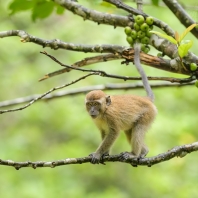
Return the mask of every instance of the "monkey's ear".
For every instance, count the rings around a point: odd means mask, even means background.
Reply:
[[[106,96],[106,103],[108,107],[111,103],[111,100],[110,96]]]

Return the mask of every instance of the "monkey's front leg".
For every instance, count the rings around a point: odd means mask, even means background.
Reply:
[[[93,153],[88,156],[91,156],[92,157],[91,162],[93,164],[97,164],[101,163],[104,164],[103,159],[104,157],[109,155],[109,151],[111,147],[116,139],[118,135],[118,132],[112,129],[111,129],[109,133],[105,135],[105,136],[102,142],[96,151],[96,152]]]

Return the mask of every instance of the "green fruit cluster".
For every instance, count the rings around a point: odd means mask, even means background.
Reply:
[[[143,51],[146,53],[148,53],[150,50],[149,46],[148,46],[151,34],[150,32],[153,28],[153,23],[154,21],[152,17],[147,17],[146,19],[141,15],[137,15],[135,18],[135,23],[134,23],[132,28],[128,26],[126,27],[125,28],[126,39],[130,46],[133,46],[136,41],[140,42],[142,44],[141,49]]]

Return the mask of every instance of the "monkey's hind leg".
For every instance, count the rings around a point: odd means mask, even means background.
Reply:
[[[119,155],[121,155],[120,158],[120,159],[125,160],[127,160],[129,158],[135,158],[136,156],[131,152],[123,152]],[[128,142],[129,142],[130,145],[132,145],[132,128],[128,130],[126,130],[124,131]]]
[[[138,124],[142,122],[137,122],[133,128],[134,129],[132,129],[125,131],[125,132],[127,139],[131,145],[132,151],[130,152],[125,152],[121,153],[121,159],[126,160],[129,158],[142,158],[146,156],[149,150],[148,149],[144,142],[144,138],[146,130],[147,130],[147,126],[143,126],[142,124]]]
[[[135,125],[132,131],[132,140],[131,138],[132,154],[133,154],[138,157],[145,157],[147,154],[149,150],[148,149],[144,142],[145,134],[148,129],[147,125],[144,125],[142,121],[143,120],[139,121],[135,124]]]

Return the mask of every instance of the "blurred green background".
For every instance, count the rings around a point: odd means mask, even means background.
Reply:
[[[197,153],[195,152],[183,158],[175,158],[169,161],[150,167],[139,167],[135,168],[127,164],[117,163],[109,163],[105,166],[88,164],[63,166],[54,168],[39,168],[35,170],[31,168],[23,168],[17,171],[12,167],[0,166],[0,196],[4,198],[21,197],[19,198],[68,197],[80,198],[84,197],[123,198],[132,197],[149,198],[158,197],[163,198],[176,197],[181,198],[196,197],[198,193],[197,186],[198,178]],[[84,101],[84,94],[67,97],[46,102],[37,102],[25,110],[1,115],[0,128],[0,158],[5,160],[10,159],[16,161],[49,161],[74,157],[81,157],[86,156],[95,150],[101,140],[97,129],[85,112]],[[19,37],[9,37],[0,40],[0,87],[1,91],[0,101],[3,101],[35,94],[41,94],[56,86],[68,83],[83,75],[81,72],[76,71],[61,75],[42,82],[37,82],[41,77],[50,72],[60,69],[58,64],[38,52],[45,50],[64,63],[71,64],[86,57],[96,55],[62,50],[56,51],[30,43],[21,43]],[[167,88],[153,89],[156,96],[156,103],[159,113],[155,122],[145,138],[150,150],[148,156],[154,156],[168,150],[175,146],[194,142],[198,140],[197,122],[197,108],[198,89],[194,85],[180,88]],[[30,11],[18,13],[10,16],[8,8],[11,1],[1,1],[0,12],[0,31],[16,29],[22,29],[35,36],[45,39],[59,39],[66,42],[88,44],[112,44],[127,45],[123,28],[115,28],[105,25],[98,25],[89,21],[84,21],[79,17],[67,11],[62,16],[54,13],[45,19],[32,22]],[[146,13],[162,20],[180,33],[185,29],[168,9],[164,7],[156,7],[147,4],[143,9]],[[133,66],[124,66],[120,64],[120,60],[88,66],[88,68],[100,69],[113,74],[132,76],[138,75]],[[104,78],[97,76],[93,76],[64,89],[71,90],[75,88],[93,85],[112,83],[134,83],[134,81],[125,82],[120,80]],[[116,154],[130,149],[123,133],[112,148],[112,154]],[[115,13],[121,12],[113,7],[107,7],[87,1],[80,1],[86,6],[104,12]],[[157,70],[149,67],[145,67],[148,76],[165,76],[186,77]],[[107,91],[111,94],[131,93],[145,96],[145,90],[114,91]],[[197,40],[189,34],[188,38],[194,41],[192,52],[197,53]],[[198,12],[190,12],[191,16],[198,21]],[[198,6],[194,0],[189,0],[188,4],[192,6]],[[157,55],[157,51],[152,48],[151,54]]]

